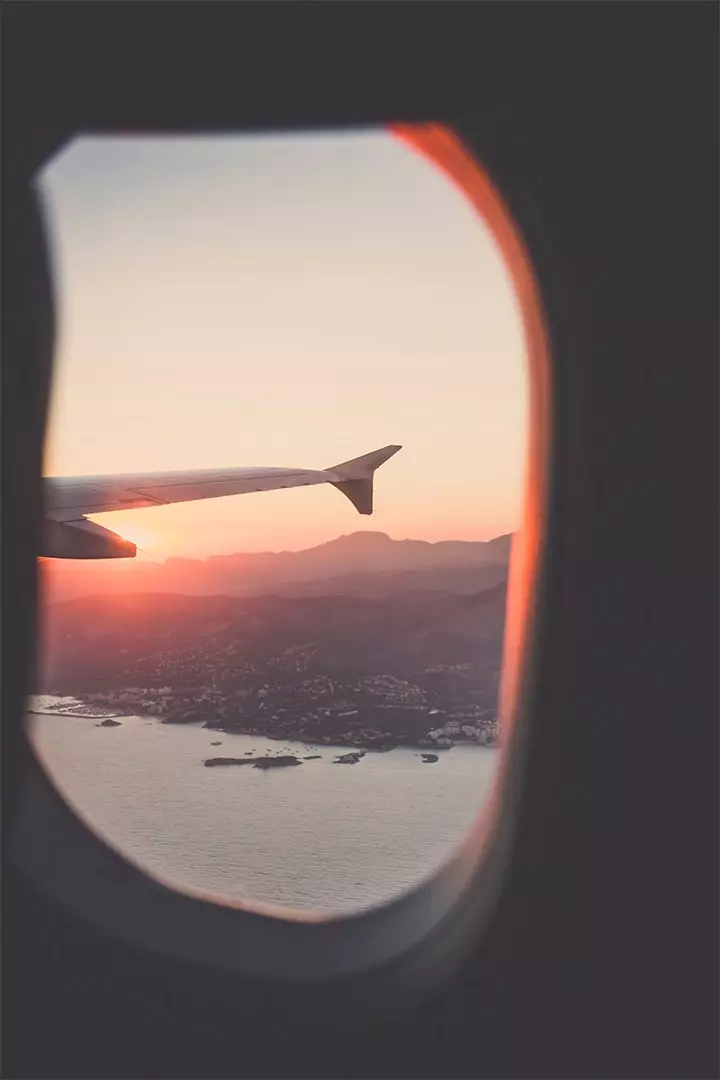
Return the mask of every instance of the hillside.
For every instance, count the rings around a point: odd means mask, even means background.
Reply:
[[[507,578],[507,565],[503,563],[480,565],[438,567],[434,566],[413,570],[358,573],[319,578],[308,581],[286,581],[278,583],[274,591],[279,595],[288,597],[339,596],[351,596],[368,599],[380,599],[411,592],[444,592],[462,595],[472,595],[501,583]]]
[[[416,590],[377,600],[347,596],[285,597],[272,595],[250,598],[156,594],[124,594],[82,598],[53,605],[46,611],[41,683],[66,692],[100,686],[224,683],[236,681],[248,664],[261,671],[295,648],[307,647],[313,655],[303,670],[322,673],[353,671],[407,675],[438,665],[472,664],[479,674],[496,672],[500,663],[506,587],[504,581],[472,596]]]

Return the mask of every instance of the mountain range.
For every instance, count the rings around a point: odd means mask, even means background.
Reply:
[[[487,542],[395,540],[381,532],[359,531],[301,551],[245,553],[213,556],[206,559],[171,558],[162,563],[131,560],[78,561],[40,560],[43,601],[51,604],[85,596],[162,593],[247,597],[273,594],[285,596],[306,597],[327,595],[381,598],[409,592],[436,591],[469,595],[502,583],[506,577],[512,536],[506,534]]]

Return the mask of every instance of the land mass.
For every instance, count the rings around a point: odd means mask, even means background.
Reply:
[[[485,579],[477,565],[364,571],[361,592],[334,594],[338,578],[331,576],[305,583],[306,595],[179,595],[171,593],[109,593],[52,604],[45,609],[42,692],[73,695],[90,707],[112,709],[115,714],[153,714],[164,723],[201,723],[210,730],[327,745],[383,750],[399,745],[445,750],[461,739],[493,746],[498,736],[496,710],[506,600],[506,564],[501,561],[484,565]],[[407,575],[454,574],[462,590],[407,588]],[[380,534],[356,534],[364,539],[339,546],[387,551],[387,545],[419,543],[392,541]],[[337,548],[329,562],[337,565]]]

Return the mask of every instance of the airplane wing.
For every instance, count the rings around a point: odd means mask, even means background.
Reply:
[[[57,549],[59,554],[43,551],[48,557],[113,557],[107,554],[95,555],[88,552],[104,547],[96,542],[103,537],[121,539],[101,526],[86,520],[86,515],[141,508],[262,491],[329,483],[338,488],[353,504],[360,514],[371,514],[373,507],[373,478],[375,470],[402,448],[392,445],[324,470],[260,467],[241,467],[220,469],[68,478],[48,477],[44,479],[44,514],[46,526],[45,548]],[[134,545],[122,540],[124,547],[116,556],[132,557],[135,553]],[[88,553],[64,554],[75,549]]]

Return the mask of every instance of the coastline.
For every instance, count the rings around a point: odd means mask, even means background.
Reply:
[[[30,714],[60,716],[99,721],[101,726],[119,726],[122,717],[142,716],[149,721],[169,726],[198,726],[213,734],[230,737],[245,736],[258,737],[273,742],[293,742],[317,749],[334,747],[363,752],[383,753],[399,748],[421,751],[443,752],[458,744],[471,743],[494,747],[498,744],[496,732],[490,738],[482,737],[477,729],[466,727],[443,716],[446,726],[435,730],[392,730],[367,727],[341,730],[304,730],[306,716],[280,716],[271,712],[261,719],[256,715],[252,717],[223,716],[224,709],[163,710],[159,715],[156,709],[143,710],[144,701],[121,705],[93,703],[83,700],[83,695],[59,695],[45,692],[30,697],[25,711]],[[439,712],[422,710],[427,718]],[[309,717],[317,723],[319,716],[311,713]],[[346,710],[340,717],[356,715]]]
[[[32,715],[47,715],[51,716],[58,715],[67,716],[84,719],[94,719],[99,720],[110,719],[129,714],[113,713],[92,714],[88,713],[79,713],[70,709],[40,709],[26,708],[24,713]]]
[[[124,714],[115,710],[103,709],[99,712],[78,698],[57,696],[57,703],[41,704],[43,698],[53,698],[57,695],[47,694],[38,694],[29,696],[25,710],[25,714],[38,715],[60,715],[74,717],[82,719],[93,719],[98,720],[113,719]],[[63,700],[67,700],[67,704],[62,704]]]

